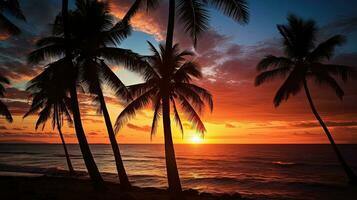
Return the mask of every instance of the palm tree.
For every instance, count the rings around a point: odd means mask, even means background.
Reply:
[[[4,30],[7,33],[11,35],[16,35],[20,33],[21,32],[19,28],[14,24],[5,16],[4,17],[3,12],[6,12],[15,17],[21,20],[26,20],[20,8],[20,6],[17,0],[0,0],[0,29]]]
[[[139,60],[139,56],[130,50],[118,48],[119,43],[128,36],[130,32],[130,26],[126,23],[119,23],[114,27],[114,17],[109,12],[109,4],[105,1],[77,1],[77,9],[71,17],[71,32],[76,41],[75,54],[76,64],[80,74],[80,81],[88,90],[92,94],[96,95],[96,100],[98,103],[100,111],[103,115],[115,159],[118,175],[121,185],[127,188],[131,187],[122,159],[109,114],[102,89],[106,85],[115,92],[116,96],[125,100],[129,98],[127,89],[121,81],[110,68],[105,61],[109,61],[118,64],[123,64],[131,69],[135,68],[135,60]]]
[[[348,177],[350,182],[356,184],[357,180],[355,175],[342,156],[329,130],[317,111],[314,105],[307,82],[308,79],[314,79],[317,83],[330,87],[341,100],[344,92],[334,77],[340,77],[343,81],[347,81],[350,75],[355,74],[354,69],[348,66],[332,64],[326,64],[323,60],[329,60],[332,56],[336,47],[342,45],[346,39],[340,35],[333,36],[321,43],[316,44],[317,28],[314,21],[310,20],[304,20],[291,14],[288,18],[288,25],[278,25],[277,27],[283,38],[283,48],[286,55],[281,57],[269,55],[262,59],[257,66],[257,70],[262,72],[256,77],[255,84],[257,86],[278,77],[287,77],[283,84],[276,93],[274,100],[275,107],[278,107],[283,100],[287,100],[292,95],[296,95],[303,87],[306,94],[308,101],[313,113],[325,132],[338,158]]]
[[[63,120],[66,119],[68,123],[72,124],[72,120],[70,112],[70,99],[68,96],[68,90],[69,86],[67,81],[63,79],[63,78],[67,72],[66,68],[61,65],[59,61],[51,64],[40,74],[30,81],[26,90],[31,93],[32,101],[31,106],[29,110],[24,116],[24,118],[34,113],[38,112],[39,117],[35,125],[36,131],[40,125],[43,124],[42,128],[43,130],[48,119],[52,118],[52,125],[53,129],[57,127],[62,143],[64,150],[67,162],[68,167],[70,174],[74,174],[74,170],[69,156],[65,141],[62,133],[61,128],[63,124]]]
[[[76,0],[76,10],[69,14],[69,21],[68,25],[70,32],[71,39],[72,57],[74,61],[74,66],[77,72],[77,81],[83,85],[90,93],[96,96],[95,100],[98,102],[99,109],[104,117],[115,160],[119,178],[121,185],[128,188],[131,186],[125,170],[120,152],[104,97],[102,89],[105,85],[112,89],[118,97],[125,99],[129,98],[128,92],[125,86],[110,68],[105,61],[117,64],[123,64],[130,69],[134,70],[140,67],[138,55],[129,50],[116,47],[130,34],[130,27],[128,23],[118,23],[114,26],[114,17],[109,14],[109,5],[104,1],[92,1]],[[44,38],[38,41],[38,44],[41,48],[34,52],[29,56],[29,60],[33,63],[40,63],[47,55],[53,55],[60,56],[63,52],[64,41],[62,37],[64,30],[62,17],[60,14],[56,20],[53,29],[54,36]]]
[[[52,59],[56,59],[59,67],[63,67],[67,69],[66,76],[62,77],[62,79],[67,81],[69,86],[70,100],[71,105],[70,106],[72,111],[76,134],[86,167],[88,171],[89,175],[95,184],[100,186],[104,183],[89,147],[88,141],[87,141],[82,124],[77,93],[77,88],[78,70],[74,67],[73,60],[73,49],[72,47],[73,41],[70,33],[68,19],[68,0],[62,0],[62,18],[58,18],[55,20],[62,20],[63,30],[61,34],[54,35],[54,37],[50,37],[50,39],[43,40],[39,40],[37,43],[38,49],[30,53],[28,57],[29,64],[39,64],[45,61],[51,61]],[[60,45],[55,45],[58,43]],[[52,43],[56,42],[56,44]]]
[[[179,19],[184,25],[185,32],[189,34],[193,40],[195,46],[196,45],[198,37],[205,31],[209,28],[208,24],[209,18],[209,12],[208,8],[212,7],[222,12],[226,15],[232,18],[239,23],[245,24],[249,21],[248,5],[246,0],[169,0],[169,14],[167,30],[166,35],[166,50],[172,50],[168,47],[172,47],[173,41],[174,28],[176,11],[178,15]],[[124,18],[124,20],[128,19],[136,13],[140,8],[145,7],[148,9],[156,8],[161,1],[159,0],[136,0]]]
[[[153,55],[146,57],[147,64],[144,74],[145,83],[129,86],[129,90],[135,99],[130,103],[126,107],[117,118],[116,123],[116,132],[131,118],[132,118],[139,109],[142,109],[152,101],[154,112],[151,134],[152,136],[157,128],[157,123],[162,112],[163,120],[166,164],[169,188],[170,191],[176,193],[182,191],[178,172],[176,162],[171,130],[170,117],[170,109],[173,108],[174,118],[182,132],[183,128],[176,103],[178,101],[183,111],[187,114],[189,119],[193,124],[197,131],[203,134],[206,130],[204,125],[198,114],[202,111],[205,104],[207,102],[212,112],[213,107],[213,103],[211,94],[203,88],[191,83],[193,78],[201,78],[202,76],[198,63],[191,61],[187,61],[185,57],[194,55],[189,51],[179,51],[178,45],[174,45],[170,54],[166,54],[166,50],[164,46],[160,44],[160,50],[157,50],[150,42],[149,44]]]
[[[0,100],[0,115],[6,116],[5,117],[8,122],[12,122],[13,120],[12,116],[6,105]],[[4,97],[5,90],[5,86],[4,88],[3,83],[6,84],[10,84],[10,81],[6,78],[0,75],[0,97]]]

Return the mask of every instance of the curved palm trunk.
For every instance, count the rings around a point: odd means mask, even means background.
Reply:
[[[182,188],[181,185],[178,171],[176,161],[174,147],[172,137],[170,119],[170,104],[169,100],[168,95],[164,95],[163,99],[162,100],[163,122],[164,129],[165,151],[166,167],[167,171],[168,183],[169,187],[169,191],[174,193],[178,193],[182,192]]]
[[[78,104],[78,99],[75,86],[73,86],[70,90],[71,99],[71,103],[76,134],[83,158],[90,177],[94,182],[94,183],[99,185],[103,184],[103,180],[100,174],[89,147],[89,145],[84,132],[81,120],[80,112]]]
[[[66,144],[64,139],[63,134],[61,130],[61,127],[58,121],[57,122],[57,127],[61,140],[64,150],[67,163],[70,174],[74,174],[74,170],[70,159]]]
[[[96,185],[103,185],[103,180],[100,174],[91,152],[82,125],[80,113],[78,100],[76,88],[75,74],[73,72],[71,78],[70,76],[70,81],[72,81],[72,85],[70,89],[71,103],[73,115],[73,118],[75,126],[76,134],[87,170],[88,170],[89,175]],[[69,39],[69,35],[67,22],[68,18],[68,0],[62,0],[62,13],[64,29],[64,36],[67,42]],[[72,61],[70,49],[66,48],[66,56],[68,63],[74,71],[74,67]]]
[[[313,113],[320,124],[324,130],[337,156],[339,161],[343,168],[346,174],[349,179],[350,184],[357,184],[357,178],[353,171],[352,170],[347,164],[337,146],[335,143],[333,138],[330,132],[324,122],[319,115],[315,107],[311,97],[310,92],[308,88],[306,80],[304,80],[304,86],[305,92],[309,102],[311,108]]]
[[[108,112],[103,94],[101,89],[99,89],[98,94],[99,99],[106,125],[107,129],[114,156],[118,174],[120,182],[121,185],[126,188],[130,188],[131,186],[123,163],[120,151],[115,135],[112,125],[109,113]]]
[[[169,3],[169,14],[167,30],[166,41],[166,51],[170,50],[172,49],[173,39],[174,32],[175,18],[175,0],[170,0]]]

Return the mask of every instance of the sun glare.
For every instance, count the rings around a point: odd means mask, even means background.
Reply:
[[[203,138],[201,136],[197,135],[193,135],[191,139],[191,143],[196,144],[198,144],[203,143]]]

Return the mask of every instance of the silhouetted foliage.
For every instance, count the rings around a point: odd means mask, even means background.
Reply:
[[[12,116],[6,105],[0,100],[0,115],[6,116],[5,117],[5,118],[8,122],[12,122],[13,120]],[[5,86],[4,88],[3,84],[10,84],[10,81],[6,78],[0,75],[0,97],[4,97],[5,93]]]
[[[283,39],[283,47],[285,56],[281,57],[269,55],[264,58],[258,63],[257,68],[260,73],[255,80],[255,85],[258,86],[266,82],[279,77],[286,78],[284,82],[275,95],[274,102],[275,107],[279,106],[284,99],[286,102],[291,95],[296,95],[303,87],[306,94],[313,113],[323,128],[335,151],[351,182],[356,183],[357,181],[356,177],[343,158],[334,141],[327,127],[319,115],[313,103],[307,83],[308,80],[313,80],[320,85],[330,87],[341,100],[344,95],[344,92],[338,83],[334,78],[339,78],[344,81],[346,81],[353,76],[357,76],[354,67],[336,64],[327,64],[325,61],[330,59],[334,53],[336,47],[342,45],[345,41],[344,35],[336,35],[316,45],[317,37],[317,26],[313,20],[304,20],[294,15],[288,15],[288,25],[278,25],[277,27]]]
[[[52,119],[52,128],[54,129],[57,127],[63,145],[68,166],[70,172],[73,173],[74,171],[72,165],[61,129],[61,128],[65,119],[69,124],[73,123],[70,111],[70,107],[69,88],[70,87],[69,82],[62,78],[66,76],[66,75],[70,69],[68,69],[68,65],[65,65],[64,61],[66,60],[62,59],[50,64],[49,64],[43,72],[34,78],[28,83],[27,90],[31,95],[32,99],[32,103],[30,108],[28,112],[24,115],[24,118],[32,114],[38,113],[38,119],[35,128],[37,129],[42,123],[42,129],[44,129],[46,122],[50,119]]]
[[[12,35],[16,35],[22,32],[21,31],[21,30],[14,24],[4,15],[5,13],[9,14],[14,17],[21,20],[26,20],[25,16],[24,16],[19,4],[17,0],[0,0],[0,31],[4,31],[9,34]]]
[[[207,102],[212,112],[213,106],[212,96],[207,90],[192,83],[193,79],[198,79],[202,77],[201,70],[199,64],[193,61],[186,60],[186,56],[194,56],[193,52],[189,51],[180,51],[178,45],[174,45],[171,51],[167,51],[163,45],[160,45],[159,51],[149,42],[150,48],[153,55],[145,57],[146,63],[145,70],[142,72],[145,82],[139,84],[128,86],[130,92],[135,99],[127,105],[117,118],[115,125],[115,129],[117,133],[128,120],[135,116],[137,111],[144,108],[152,102],[154,113],[152,125],[151,135],[155,134],[161,114],[163,118],[165,141],[165,147],[166,159],[168,171],[169,189],[178,193],[181,189],[175,158],[172,140],[170,120],[170,107],[172,107],[175,120],[183,135],[183,128],[178,109],[178,104],[182,111],[187,115],[188,119],[196,130],[203,134],[206,130],[204,125],[199,116]]]

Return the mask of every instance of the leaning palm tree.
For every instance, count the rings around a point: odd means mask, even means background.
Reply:
[[[78,141],[82,154],[84,161],[90,177],[95,184],[99,185],[103,185],[103,180],[100,174],[90,149],[82,124],[77,93],[78,70],[74,67],[73,60],[73,41],[70,32],[68,20],[68,0],[62,0],[62,18],[56,20],[62,20],[63,27],[63,31],[59,34],[54,34],[54,37],[50,37],[50,39],[45,40],[41,40],[37,42],[38,49],[30,53],[28,57],[28,62],[33,65],[40,64],[44,62],[50,62],[54,60],[58,63],[58,67],[65,67],[67,70],[66,76],[62,78],[67,81],[69,85],[70,101],[71,105],[70,106],[72,111],[75,130]],[[54,44],[54,42],[58,43],[59,45]]]
[[[26,20],[20,8],[20,6],[17,0],[0,0],[0,31],[4,31],[8,34],[12,35],[16,35],[20,33],[21,32],[19,28],[8,19],[4,14],[4,12],[5,12],[21,20]]]
[[[6,105],[0,100],[0,115],[6,116],[5,117],[5,118],[8,122],[12,122],[13,120],[12,116]],[[6,78],[0,75],[0,97],[4,97],[5,90],[5,86],[4,88],[3,83],[6,84],[10,84],[10,81]]]
[[[205,31],[209,28],[208,24],[209,18],[209,8],[214,8],[222,12],[226,15],[232,18],[239,23],[245,24],[249,21],[248,5],[246,0],[169,0],[169,14],[167,30],[166,34],[166,50],[171,50],[173,40],[176,10],[180,21],[184,26],[185,32],[189,34],[193,41],[195,46],[196,45],[198,37]],[[154,9],[162,1],[158,0],[136,0],[129,10],[129,12],[124,16],[123,21],[129,21],[132,16],[141,8],[146,7],[146,9]]]
[[[34,78],[30,81],[26,90],[30,93],[32,98],[32,102],[31,106],[29,110],[24,116],[24,118],[30,115],[38,112],[39,117],[36,123],[35,127],[36,131],[40,125],[43,124],[42,129],[44,129],[46,122],[52,117],[52,127],[53,129],[57,127],[64,150],[68,167],[70,174],[74,174],[74,170],[71,162],[67,148],[61,128],[63,124],[64,119],[66,119],[68,123],[72,124],[72,120],[70,112],[70,99],[68,96],[68,90],[69,86],[67,81],[64,78],[67,72],[66,68],[60,65],[60,62],[56,62],[51,64],[40,74]]]
[[[71,28],[73,36],[77,43],[75,47],[76,52],[75,55],[76,63],[80,76],[80,81],[90,93],[96,96],[95,99],[98,102],[99,110],[103,115],[114,156],[119,179],[122,186],[127,188],[131,187],[123,162],[118,144],[115,135],[108,110],[106,104],[102,88],[106,86],[115,91],[116,96],[125,100],[129,99],[128,92],[126,87],[110,68],[107,64],[107,61],[117,64],[123,64],[131,69],[138,65],[134,65],[135,60],[139,60],[139,56],[130,50],[117,47],[123,39],[127,38],[130,32],[130,27],[127,23],[123,23],[119,26],[114,26],[114,17],[110,14],[109,6],[106,1],[79,1],[77,3],[77,8],[71,16]]]
[[[283,84],[276,93],[274,100],[275,107],[279,106],[283,100],[287,100],[291,95],[295,95],[303,88],[307,97],[310,106],[313,113],[325,132],[338,158],[348,177],[350,182],[356,184],[357,180],[355,175],[342,156],[328,128],[318,113],[311,96],[307,81],[310,79],[314,80],[321,85],[325,85],[331,88],[341,100],[344,92],[334,77],[340,77],[343,81],[347,81],[350,75],[355,74],[353,67],[335,64],[326,64],[325,60],[329,60],[332,56],[336,47],[342,45],[345,40],[344,36],[336,35],[319,44],[316,44],[317,28],[314,21],[310,20],[307,21],[291,14],[288,18],[288,25],[278,25],[277,27],[283,38],[283,48],[286,55],[281,57],[270,55],[261,60],[257,66],[257,70],[262,72],[256,77],[255,84],[257,86],[278,77],[287,77]]]
[[[114,91],[117,96],[126,100],[129,96],[125,86],[110,68],[107,64],[107,62],[118,64],[123,64],[130,69],[141,68],[138,64],[139,56],[130,50],[118,48],[119,43],[128,36],[130,32],[130,27],[128,23],[119,23],[114,26],[114,17],[109,14],[109,7],[107,1],[93,1],[76,0],[76,9],[69,14],[69,27],[71,38],[72,57],[75,62],[73,63],[77,73],[77,81],[90,93],[94,95],[99,107],[99,111],[103,114],[112,148],[121,185],[127,188],[131,186],[126,173],[119,148],[111,122],[110,116],[105,101],[103,91],[103,87],[107,86]],[[38,45],[42,48],[31,54],[29,60],[33,63],[40,63],[46,55],[52,54],[58,56],[64,52],[56,50],[63,48],[65,42],[61,37],[64,31],[62,16],[59,14],[53,28],[53,32],[55,36],[44,38],[38,41]]]
[[[151,134],[152,136],[157,128],[157,123],[162,113],[163,119],[166,163],[168,182],[170,191],[176,193],[182,191],[181,185],[177,168],[173,143],[171,130],[170,117],[170,109],[173,108],[174,118],[178,125],[181,131],[184,131],[176,104],[178,102],[184,112],[188,115],[189,121],[191,121],[198,132],[203,134],[206,130],[204,125],[198,114],[202,111],[207,102],[212,112],[213,107],[213,103],[211,94],[203,88],[191,83],[193,78],[201,78],[202,76],[198,63],[186,60],[186,56],[191,56],[194,54],[189,51],[180,51],[177,44],[173,46],[170,54],[166,54],[166,50],[164,46],[160,44],[160,50],[157,50],[150,42],[149,44],[153,55],[146,57],[147,64],[145,69],[144,76],[145,82],[135,85],[129,86],[129,90],[135,99],[130,103],[126,107],[117,118],[116,123],[116,133],[131,118],[133,117],[138,110],[144,108],[152,101],[154,112]]]

